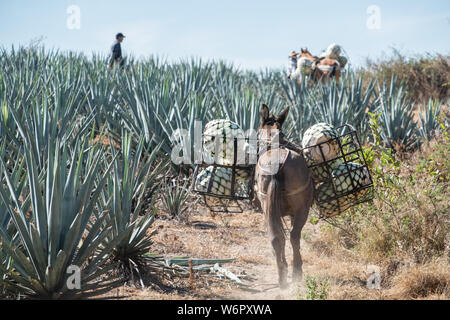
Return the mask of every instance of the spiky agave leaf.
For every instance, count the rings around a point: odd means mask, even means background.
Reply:
[[[141,216],[144,205],[153,207],[154,202],[154,198],[146,199],[146,192],[156,186],[157,181],[157,177],[167,166],[157,162],[157,156],[160,150],[161,145],[159,145],[149,153],[144,149],[144,137],[142,136],[135,146],[132,135],[124,131],[122,134],[122,144],[120,154],[116,155],[117,151],[111,146],[111,152],[116,158],[114,162],[114,170],[113,174],[109,176],[107,186],[102,195],[102,200],[105,206],[110,207],[110,212],[106,219],[112,226],[112,233],[104,240],[107,243],[122,235],[122,240],[116,243],[113,249],[113,255],[116,260],[126,262],[130,259],[138,261],[144,253],[147,253],[152,242],[147,233],[154,220],[154,210]],[[151,203],[143,203],[149,199]]]
[[[210,103],[208,99],[207,90],[204,90],[209,78],[207,65],[203,70],[202,62],[193,62],[189,64],[184,63],[172,65],[159,66],[151,68],[145,64],[140,66],[120,79],[120,97],[117,103],[117,112],[122,116],[124,126],[139,136],[144,134],[147,146],[153,147],[162,142],[162,150],[168,155],[171,151],[171,135],[178,129],[185,129],[193,132],[194,121],[205,118],[205,112],[210,112]],[[180,82],[182,78],[186,82]]]
[[[169,214],[173,217],[181,217],[183,213],[187,210],[187,201],[190,195],[190,190],[189,186],[191,182],[187,180],[182,183],[178,180],[167,183],[164,187],[162,195],[162,199],[165,207]]]
[[[385,80],[379,92],[379,109],[381,112],[381,120],[382,128],[381,137],[386,145],[394,149],[399,147],[405,150],[408,150],[418,145],[419,142],[417,138],[417,124],[414,120],[413,109],[413,105],[408,101],[403,84],[399,84],[396,78],[393,75],[388,89]]]
[[[27,173],[24,167],[25,161],[22,155],[18,153],[11,155],[13,154],[8,153],[10,145],[5,138],[0,145],[0,157],[6,164],[10,173],[10,179],[20,195],[21,194],[26,182],[27,177]],[[10,202],[11,204],[11,197],[8,202],[0,201],[0,224],[3,228],[0,229],[0,237],[3,231],[7,232],[3,236],[8,237],[14,237],[16,234],[16,230],[13,223],[11,223],[11,216],[7,207]],[[31,204],[29,196],[25,199],[22,199],[22,211],[27,212]],[[2,173],[0,173],[0,184],[6,185],[5,179]]]
[[[420,122],[419,133],[422,139],[429,141],[433,136],[436,130],[439,126],[438,117],[440,113],[441,109],[441,104],[437,101],[433,101],[431,98],[426,106],[424,104],[420,111],[419,118]]]
[[[11,280],[11,276],[13,272],[13,261],[11,257],[3,251],[1,242],[0,245],[0,297],[5,298],[13,298],[20,290],[19,286]]]
[[[117,237],[105,247],[98,247],[111,231],[111,226],[105,222],[106,212],[98,212],[96,221],[92,220],[94,210],[96,210],[97,199],[105,183],[111,167],[103,168],[101,164],[102,153],[97,147],[86,152],[86,140],[76,141],[74,150],[70,152],[67,146],[61,147],[58,138],[48,149],[45,159],[45,173],[39,174],[38,160],[29,144],[25,145],[25,157],[28,173],[26,189],[31,199],[32,206],[31,219],[23,209],[18,191],[12,180],[3,160],[0,160],[7,187],[0,185],[0,195],[2,202],[12,204],[7,206],[18,235],[19,243],[9,236],[4,228],[0,226],[2,230],[4,250],[12,257],[17,274],[12,278],[23,287],[25,295],[35,298],[57,299],[80,296],[90,283],[103,274],[105,270],[99,267],[105,263],[112,251],[114,245],[123,238]],[[81,288],[68,289],[67,282],[71,274],[67,273],[69,266],[78,266],[81,271]],[[88,277],[95,273],[97,278]]]

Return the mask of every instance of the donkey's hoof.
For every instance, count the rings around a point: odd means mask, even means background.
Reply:
[[[288,285],[287,281],[284,281],[279,283],[280,289],[284,290],[288,288]]]
[[[294,271],[292,275],[292,278],[294,283],[296,282],[300,282],[302,280],[303,276],[303,275],[302,271]]]

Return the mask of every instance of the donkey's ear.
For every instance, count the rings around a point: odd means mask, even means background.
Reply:
[[[282,125],[285,121],[289,112],[290,108],[290,106],[287,106],[285,110],[280,113],[277,118],[279,123]]]
[[[269,109],[267,105],[265,104],[263,104],[260,112],[261,122],[262,125],[269,117]]]

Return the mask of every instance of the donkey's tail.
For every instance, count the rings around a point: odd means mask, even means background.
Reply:
[[[268,187],[267,196],[267,206],[266,219],[268,227],[270,232],[283,236],[284,232],[282,224],[281,215],[281,202],[279,190],[279,183],[277,175],[273,175]]]
[[[336,71],[340,69],[340,66],[338,62],[334,62],[332,68],[333,68],[330,74],[330,77],[334,77],[336,75]]]

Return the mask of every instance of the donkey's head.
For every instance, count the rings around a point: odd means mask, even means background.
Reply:
[[[262,108],[260,112],[260,121],[259,130],[260,138],[266,140],[270,140],[269,137],[274,136],[274,132],[271,130],[275,130],[275,134],[281,132],[282,126],[286,119],[290,108],[289,106],[277,116],[271,114],[267,105],[263,104]]]
[[[300,52],[299,53],[299,57],[313,58],[312,54],[309,52],[307,48],[302,48]]]

